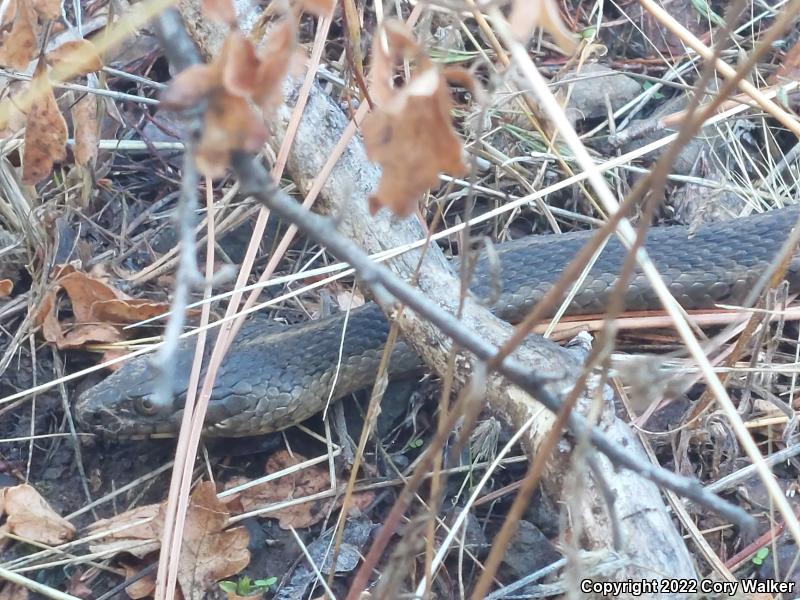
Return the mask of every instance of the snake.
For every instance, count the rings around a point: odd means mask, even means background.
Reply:
[[[324,409],[330,403],[374,384],[391,325],[377,305],[369,302],[351,310],[296,325],[276,325],[264,319],[246,320],[217,373],[204,424],[204,435],[218,437],[242,437],[278,431],[300,423]],[[790,207],[700,226],[671,225],[651,228],[644,244],[669,291],[684,309],[709,309],[721,304],[741,304],[776,260],[780,260],[782,249],[800,215],[800,208]],[[180,342],[174,358],[173,403],[165,408],[154,400],[159,371],[149,356],[138,356],[81,394],[75,404],[75,415],[82,429],[110,438],[131,438],[173,435],[180,426],[197,339],[188,337]],[[531,235],[497,245],[495,253],[484,251],[475,261],[469,291],[475,298],[493,300],[491,311],[511,324],[519,322],[544,296],[592,234],[590,230],[558,234]],[[566,314],[579,315],[601,313],[607,308],[628,250],[612,235],[573,295]],[[626,310],[653,311],[661,307],[656,291],[637,266],[629,280],[624,296]],[[423,364],[406,341],[397,341],[388,364],[388,377],[421,371]],[[800,290],[800,255],[794,248],[783,275],[791,290]]]

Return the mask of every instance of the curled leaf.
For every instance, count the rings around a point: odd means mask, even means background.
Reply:
[[[218,85],[220,71],[216,63],[193,65],[182,71],[174,77],[168,86],[160,95],[160,102],[166,108],[179,110],[188,108],[196,104],[198,100],[208,96]]]
[[[260,115],[256,113],[246,100],[220,90],[211,100],[205,116],[203,136],[197,150],[196,156],[199,169],[205,174],[213,178],[222,177],[228,165],[233,151],[238,150],[253,153],[260,151],[269,134]]]
[[[31,87],[34,98],[28,114],[25,135],[25,146],[23,156],[23,183],[34,184],[45,178],[50,172],[54,163],[65,159],[66,155],[67,125],[58,107],[52,88],[47,78],[45,61],[40,60],[33,77]]]
[[[29,0],[32,4],[36,12],[44,19],[56,20],[61,17],[61,0]]]
[[[57,545],[69,540],[74,536],[76,530],[74,526],[58,514],[52,508],[36,489],[29,485],[25,484],[2,489],[4,511],[7,516],[5,525],[9,532],[30,540],[51,545]]]
[[[65,42],[46,54],[46,61],[55,69],[66,71],[73,75],[84,75],[101,70],[103,66],[102,60],[96,47],[91,41],[84,39]]]
[[[17,0],[12,29],[4,38],[0,47],[0,65],[11,67],[18,70],[24,70],[35,56],[38,48],[37,41],[38,25],[36,15],[31,4],[24,0]]]
[[[362,128],[368,157],[382,166],[382,174],[378,189],[370,199],[370,209],[374,212],[381,206],[386,206],[399,216],[407,216],[413,212],[422,193],[438,184],[440,171],[459,176],[466,172],[460,140],[451,122],[450,112],[452,105],[446,80],[436,66],[424,57],[417,59],[418,68],[404,88],[398,89],[391,87],[392,66],[395,60],[410,53],[419,56],[421,52],[411,36],[401,25],[387,25],[388,53],[383,52],[378,35],[373,48],[374,70],[372,74],[373,97],[379,104],[364,120]]]
[[[73,153],[77,164],[86,167],[94,164],[96,160],[98,151],[98,99],[92,94],[85,94],[72,106],[71,113],[74,130],[75,143],[73,149]]]

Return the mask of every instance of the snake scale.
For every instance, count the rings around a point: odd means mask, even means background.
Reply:
[[[344,336],[345,313],[299,325],[274,328],[257,319],[246,322],[218,372],[205,423],[206,435],[234,437],[270,432],[293,426],[320,411],[329,402],[369,386],[374,380],[390,326],[378,306],[369,303],[351,311]],[[718,303],[740,303],[779,252],[800,215],[800,209],[785,208],[725,222],[701,226],[692,231],[683,226],[658,227],[649,232],[646,247],[673,295],[685,309],[711,308]],[[174,433],[180,424],[195,341],[191,337],[180,345],[176,358],[176,376],[173,381],[174,405],[167,410],[156,408],[151,400],[156,374],[148,356],[137,357],[80,396],[76,404],[76,415],[83,428],[110,437],[134,437]],[[502,290],[492,309],[497,316],[512,323],[519,321],[546,292],[592,232],[577,232],[568,234],[532,236],[498,246],[499,268]],[[603,312],[626,253],[617,240],[611,238],[567,310],[571,315]],[[627,289],[626,306],[628,310],[655,310],[661,306],[642,272],[636,271]],[[471,292],[481,298],[491,297],[498,270],[496,263],[480,258],[471,281]],[[419,359],[405,343],[399,341],[391,358],[390,375],[420,369]],[[800,290],[800,254],[795,252],[785,274],[791,288]]]

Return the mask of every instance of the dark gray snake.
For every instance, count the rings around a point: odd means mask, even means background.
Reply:
[[[266,327],[263,321],[255,320],[245,324],[219,371],[206,418],[206,434],[214,436],[243,436],[279,430],[294,425],[319,412],[328,402],[369,386],[374,380],[389,327],[379,308],[372,303],[352,310],[343,336],[344,314],[281,329]],[[681,226],[655,228],[649,232],[646,246],[673,295],[687,309],[712,307],[718,303],[740,303],[776,256],[800,214],[799,209],[777,210],[724,223],[702,226],[692,232]],[[155,376],[149,357],[138,357],[81,395],[76,405],[76,416],[85,429],[109,436],[129,437],[174,432],[179,425],[195,343],[193,338],[182,344],[177,357],[177,375],[174,381],[175,407],[168,411],[158,410],[151,401]],[[590,231],[559,235],[533,236],[498,246],[502,292],[492,310],[508,322],[518,322],[539,300],[586,241]],[[626,253],[621,245],[612,238],[594,266],[569,309],[571,315],[603,312]],[[630,310],[653,310],[661,307],[644,276],[637,270],[627,290],[626,307]],[[399,342],[391,359],[390,374],[419,369],[418,357],[403,343]],[[480,260],[470,287],[473,294],[483,298],[491,296],[493,269]],[[792,288],[800,289],[800,256],[796,252],[785,275]]]

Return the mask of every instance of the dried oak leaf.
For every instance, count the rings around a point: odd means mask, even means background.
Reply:
[[[120,324],[131,324],[165,314],[170,308],[168,304],[141,299],[112,299],[108,300],[96,301],[92,306],[92,314],[97,320]],[[189,314],[195,314],[191,310]]]
[[[261,62],[252,43],[243,34],[236,32],[231,32],[225,41],[222,53],[224,59],[219,66],[219,72],[221,79],[221,84],[224,89],[235,96],[243,99],[254,98],[259,89],[258,72]],[[270,38],[274,38],[274,30]]]
[[[277,24],[272,28],[266,41],[259,53],[260,63],[256,72],[257,86],[252,100],[267,114],[279,103],[282,97],[282,80],[299,65],[301,56],[298,52],[297,31],[297,22],[293,19],[287,18]]]
[[[35,326],[40,326],[44,339],[62,349],[80,347],[90,342],[108,343],[122,340],[122,334],[118,328],[110,324],[97,322],[92,316],[91,305],[97,298],[109,299],[109,293],[113,294],[113,290],[101,282],[93,279],[81,272],[73,271],[57,279],[51,289],[47,291],[34,315]],[[63,287],[71,301],[75,318],[73,322],[61,322],[58,318],[58,293]]]
[[[46,62],[55,69],[62,69],[67,70],[74,75],[84,75],[101,70],[104,64],[96,47],[91,41],[84,39],[65,42],[46,54]]]
[[[11,138],[24,128],[26,120],[26,116],[17,106],[14,96],[3,98],[0,102],[0,138]]]
[[[40,305],[34,315],[34,322],[36,326],[41,327],[42,337],[50,343],[55,344],[59,349],[78,348],[89,342],[99,343],[109,343],[119,341],[122,337],[119,329],[111,325],[103,323],[66,323],[62,324],[58,318],[58,302],[56,290],[49,290],[45,295]]]
[[[138,579],[125,588],[127,595],[134,600],[145,598],[152,595],[156,587],[156,581],[155,574],[150,574]],[[148,565],[141,563],[133,563],[126,561],[121,561],[120,565],[125,572],[125,580],[132,579]]]
[[[560,49],[566,54],[572,54],[577,48],[577,41],[575,35],[565,24],[561,16],[556,0],[515,0],[508,20],[511,27],[512,34],[520,41],[527,42],[536,26],[539,26],[552,36]]]
[[[87,322],[95,320],[92,307],[95,302],[113,300],[121,297],[119,292],[101,280],[94,278],[81,271],[74,271],[58,278],[55,283],[65,290],[70,299],[75,317],[78,322]]]
[[[244,511],[249,511],[266,505],[309,496],[332,489],[328,471],[316,466],[312,466],[287,474],[276,479],[245,490],[238,494],[236,498]],[[270,512],[265,516],[278,519],[281,529],[309,527],[325,518],[330,512],[341,505],[343,498],[338,496],[298,504]],[[290,454],[286,451],[277,451],[266,462],[265,473],[270,474],[290,468],[308,459],[298,454]],[[359,492],[352,495],[352,508],[363,510],[373,499],[372,492]],[[225,486],[229,488],[247,482],[243,478],[235,478]]]
[[[0,491],[3,497],[2,505],[7,516],[5,527],[9,533],[13,533],[23,538],[49,545],[58,545],[72,539],[76,531],[74,526],[53,510],[44,498],[31,485],[24,484],[7,488]]]
[[[24,70],[35,56],[38,49],[37,39],[38,25],[36,14],[33,5],[25,0],[18,0],[14,3],[14,13],[12,29],[3,39],[0,48],[0,65],[12,67],[17,70]]]
[[[273,107],[281,93],[281,83],[291,65],[297,47],[295,19],[286,19],[274,27],[261,51],[257,52],[250,41],[237,31],[229,33],[218,56],[209,64],[190,67],[175,77],[160,98],[164,106],[177,109],[188,108],[204,97],[208,102],[202,136],[196,155],[199,169],[212,178],[223,176],[230,162],[233,151],[258,152],[267,139],[268,131],[264,123],[264,113]],[[255,107],[262,109],[260,114]]]
[[[221,74],[220,62],[213,62],[209,64],[193,65],[177,74],[170,82],[168,86],[160,95],[160,103],[168,108],[179,110],[191,107],[200,99],[209,96],[214,89],[218,87]]]
[[[47,68],[44,60],[39,60],[30,85],[34,99],[31,104],[26,123],[25,142],[23,157],[23,183],[34,184],[45,178],[50,172],[55,162],[62,161],[66,156],[67,125],[58,108],[52,88],[47,78]]]
[[[377,192],[370,199],[370,208],[373,213],[384,205],[400,216],[407,216],[414,211],[421,194],[438,183],[438,176],[441,171],[458,177],[466,172],[460,140],[451,123],[450,112],[452,106],[446,80],[415,42],[410,32],[404,25],[391,21],[385,25],[388,53],[384,52],[377,34],[373,48],[372,92],[377,106],[364,120],[362,128],[368,157],[382,166],[382,173]],[[412,55],[417,64],[417,70],[403,88],[396,89],[391,86],[395,61]]]
[[[99,132],[98,119],[98,99],[92,94],[85,94],[72,106],[71,113],[74,130],[74,142],[73,153],[77,164],[84,167],[93,166],[96,161],[98,153],[98,136]]]
[[[216,582],[239,572],[249,564],[250,556],[248,549],[249,535],[244,527],[238,527],[226,530],[229,519],[229,513],[224,503],[217,499],[213,483],[205,482],[198,485],[192,494],[187,512],[183,535],[183,544],[179,563],[178,578],[184,598],[200,600]],[[115,553],[129,553],[140,559],[159,549],[164,526],[166,502],[135,509],[108,519],[98,521],[90,526],[88,533],[97,534],[103,531],[113,532],[89,544],[92,552]],[[147,585],[135,589],[136,597],[145,592]]]
[[[217,497],[213,482],[205,482],[198,485],[192,494],[184,528],[184,537],[178,572],[178,577],[184,596],[190,600],[201,600],[209,590],[220,580],[233,575],[245,568],[250,563],[250,554],[248,549],[249,535],[244,526],[225,530],[229,519],[229,513],[225,505]]]
[[[152,302],[144,299],[131,299],[100,279],[89,275],[70,266],[59,266],[54,272],[54,280],[34,316],[34,324],[41,327],[44,339],[61,349],[81,347],[87,343],[105,343],[121,341],[124,337],[119,326],[133,323],[162,314],[169,310],[169,304]],[[69,298],[74,318],[67,321],[60,321],[58,317],[58,295],[62,289]]]
[[[125,552],[137,557],[142,558],[160,548],[160,537],[163,530],[164,519],[160,504],[153,504],[136,508],[107,519],[100,519],[88,527],[88,533],[94,535],[106,531],[111,532],[89,544],[91,551],[112,554],[116,552]]]
[[[43,19],[58,20],[61,16],[61,0],[31,0],[36,11]]]
[[[198,168],[206,175],[212,178],[222,177],[230,163],[231,154],[237,150],[253,153],[260,150],[267,138],[268,132],[260,116],[256,114],[246,100],[222,91],[213,96],[206,111],[203,134],[196,153]]]
[[[9,279],[0,279],[0,299],[8,297],[12,293],[13,289],[13,282]]]

